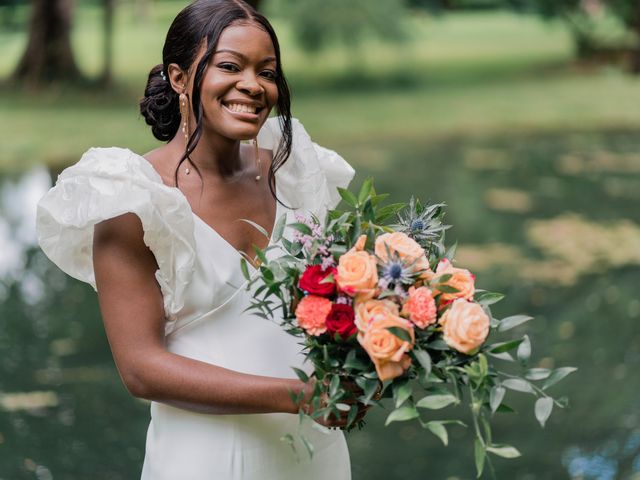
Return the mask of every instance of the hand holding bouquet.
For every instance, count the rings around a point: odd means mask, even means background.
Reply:
[[[475,458],[478,475],[482,473],[488,453],[510,458],[520,455],[514,447],[492,443],[489,419],[495,412],[512,410],[503,402],[507,389],[536,395],[535,415],[543,426],[555,406],[562,407],[566,402],[553,399],[545,390],[575,369],[569,368],[549,369],[531,368],[518,375],[511,367],[517,363],[527,366],[531,352],[531,342],[526,335],[518,339],[493,342],[489,339],[528,321],[532,317],[517,315],[500,320],[493,317],[489,306],[502,299],[502,295],[476,289],[475,276],[467,270],[453,265],[455,247],[447,250],[444,245],[443,204],[424,205],[412,198],[409,204],[380,205],[386,196],[376,194],[372,180],[366,180],[357,195],[340,188],[340,194],[350,210],[329,212],[323,221],[314,217],[297,217],[295,222],[285,226],[286,217],[280,218],[274,231],[275,244],[268,248],[283,250],[269,259],[266,251],[256,251],[261,262],[258,275],[251,277],[245,263],[243,270],[252,287],[256,287],[253,308],[264,318],[277,318],[286,331],[302,340],[305,356],[313,367],[312,375],[296,368],[299,379],[312,385],[310,396],[294,395],[295,403],[308,406],[301,412],[330,425],[330,419],[345,418],[346,430],[363,424],[364,406],[381,405],[380,397],[392,399],[392,409],[385,423],[414,420],[448,444],[447,425],[463,423],[455,419],[424,420],[420,411],[441,409],[464,402],[470,406],[475,434]],[[282,236],[287,226],[294,233],[287,238]],[[390,226],[385,222],[396,216],[396,223]]]

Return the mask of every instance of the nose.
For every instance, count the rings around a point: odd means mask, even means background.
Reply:
[[[255,74],[251,73],[247,73],[237,84],[237,88],[241,91],[251,96],[255,96],[264,93],[264,89],[260,83],[259,84],[258,78]]]

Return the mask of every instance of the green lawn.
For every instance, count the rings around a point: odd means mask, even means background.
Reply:
[[[543,23],[534,17],[495,13],[458,14],[444,17],[415,16],[407,22],[408,39],[403,44],[388,44],[372,39],[354,51],[334,46],[313,57],[297,49],[285,22],[277,18],[274,22],[282,40],[285,65],[294,93],[293,115],[301,119],[316,140],[345,153],[355,164],[363,165],[377,160],[376,139],[418,140],[514,132],[632,127],[640,124],[640,81],[612,68],[577,68],[571,65],[571,41],[561,25]],[[156,145],[148,129],[136,112],[136,103],[142,91],[148,70],[159,61],[164,34],[180,2],[156,3],[151,19],[137,22],[126,4],[118,13],[116,48],[116,88],[112,91],[79,91],[68,89],[45,93],[23,92],[8,88],[0,89],[0,126],[4,139],[0,144],[0,168],[11,169],[42,162],[59,165],[72,163],[88,146],[124,145],[142,153]],[[92,76],[100,69],[99,11],[80,7],[76,20],[74,46],[81,68]],[[0,76],[8,76],[26,42],[24,34],[0,31]]]

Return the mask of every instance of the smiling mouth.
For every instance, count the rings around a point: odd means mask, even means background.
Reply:
[[[250,105],[238,103],[223,103],[223,106],[232,112],[237,113],[257,114],[261,112],[264,107],[260,107],[255,105]]]

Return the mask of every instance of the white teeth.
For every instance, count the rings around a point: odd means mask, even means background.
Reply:
[[[228,104],[227,107],[230,110],[234,112],[246,113],[250,113],[255,114],[256,112],[256,107],[242,104]]]

